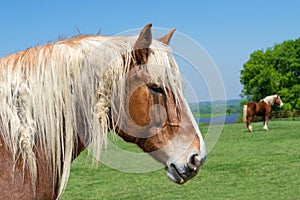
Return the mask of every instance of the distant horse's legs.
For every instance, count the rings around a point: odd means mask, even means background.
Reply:
[[[247,104],[243,106],[243,122],[246,123],[248,131],[251,132],[252,132],[253,129],[251,125],[250,124],[252,120],[253,116],[253,115],[248,112],[248,106]]]
[[[267,113],[264,118],[264,122],[263,120],[264,124],[263,129],[266,130],[270,130],[268,128],[269,114]]]
[[[249,133],[250,132],[254,131],[253,130],[252,124],[251,126],[250,124],[253,118],[253,116],[247,116],[247,121],[246,122]]]

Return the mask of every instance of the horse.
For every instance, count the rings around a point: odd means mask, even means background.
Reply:
[[[152,24],[148,24],[141,31],[138,36],[129,37],[90,35],[80,35],[39,46],[35,46],[0,59],[0,177],[1,199],[59,199],[64,192],[70,172],[71,163],[82,151],[88,148],[96,161],[100,159],[101,150],[107,143],[107,134],[111,131],[128,142],[134,143],[160,163],[165,166],[167,177],[177,184],[183,184],[197,175],[200,168],[206,160],[206,152],[203,138],[186,100],[183,95],[181,74],[172,53],[169,43],[175,29],[171,29],[165,36],[157,39],[152,38]]]
[[[243,122],[246,123],[248,131],[251,132],[253,131],[253,127],[250,124],[252,120],[255,115],[262,116],[263,116],[263,125],[264,123],[263,129],[265,130],[269,130],[268,127],[268,123],[271,111],[272,106],[275,104],[280,106],[281,107],[283,106],[283,102],[281,100],[280,96],[277,94],[273,95],[271,95],[266,97],[258,102],[250,102],[246,103],[243,107]]]

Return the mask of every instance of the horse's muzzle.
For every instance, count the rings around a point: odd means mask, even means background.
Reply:
[[[200,168],[204,163],[206,159],[206,156],[202,158],[201,158],[199,154],[193,154],[189,156],[186,163],[182,165],[182,164],[174,162],[175,163],[171,163],[166,166],[167,174],[168,177],[174,182],[179,184],[183,184],[195,176],[196,176]]]

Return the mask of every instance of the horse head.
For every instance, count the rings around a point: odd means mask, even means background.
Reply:
[[[60,198],[66,186],[70,171],[71,163],[86,147],[90,148],[94,157],[99,158],[103,143],[107,142],[107,134],[109,130],[113,130],[125,140],[136,144],[158,161],[165,165],[168,177],[176,183],[182,184],[197,174],[206,157],[205,145],[197,124],[183,95],[179,70],[168,44],[175,29],[171,30],[167,35],[157,40],[152,40],[151,23],[140,32],[139,38],[111,37],[82,35],[55,43],[31,48],[5,57],[0,60],[1,71],[0,102],[2,106],[0,110],[0,188],[8,188],[1,194],[2,199],[46,199]]]
[[[196,175],[206,158],[206,152],[204,142],[196,122],[193,117],[192,113],[183,95],[181,87],[181,80],[178,80],[179,72],[176,63],[169,50],[168,44],[175,29],[173,29],[165,36],[157,40],[152,40],[151,24],[144,27],[134,44],[133,49],[130,53],[132,54],[129,67],[126,73],[125,88],[123,103],[119,101],[115,102],[117,109],[112,110],[112,119],[117,131],[117,134],[125,140],[136,144],[155,159],[163,164],[167,171],[167,176],[173,181],[181,185]],[[122,95],[117,92],[116,96]],[[120,116],[120,112],[124,113]]]
[[[274,103],[280,106],[281,108],[283,105],[283,103],[279,95],[277,93],[274,98]]]

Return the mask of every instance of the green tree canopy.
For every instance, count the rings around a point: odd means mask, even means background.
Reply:
[[[300,38],[286,41],[280,44],[277,44],[265,50],[258,50],[253,52],[250,56],[250,59],[242,66],[244,67],[241,71],[240,81],[243,86],[241,96],[253,101],[258,101],[266,96],[278,93],[281,97],[284,104],[284,109],[300,109]]]

